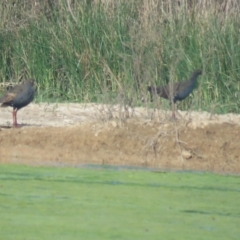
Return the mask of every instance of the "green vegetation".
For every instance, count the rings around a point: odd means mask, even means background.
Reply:
[[[38,101],[60,101],[117,103],[121,102],[133,106],[142,104],[140,100],[142,95],[146,94],[146,85],[163,84],[169,81],[180,81],[188,78],[194,69],[200,68],[204,71],[200,79],[198,89],[185,101],[180,104],[182,109],[190,108],[218,112],[239,112],[240,98],[240,44],[239,39],[240,17],[240,2],[232,0],[212,1],[128,0],[118,1],[108,0],[72,1],[61,0],[45,1],[35,0],[33,1],[5,1],[0,6],[1,17],[0,28],[0,82],[16,81],[22,78],[32,77],[36,79],[38,84]]]
[[[239,239],[240,231],[240,200],[239,176],[224,176],[205,173],[157,173],[145,171],[110,169],[98,168],[92,169],[72,168],[34,167],[7,165],[1,165],[0,172],[0,219],[1,239],[47,239],[147,239],[207,239],[211,240],[218,239]]]

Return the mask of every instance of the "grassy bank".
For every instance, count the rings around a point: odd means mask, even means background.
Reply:
[[[96,168],[96,169],[60,168],[44,167],[31,167],[8,165],[1,165],[0,172],[0,210],[1,216],[0,220],[1,238],[6,239],[118,239],[211,239],[239,239],[239,226],[240,222],[239,213],[239,178],[235,176],[225,176],[202,173],[156,173],[145,171],[124,170]]]
[[[141,96],[146,94],[146,85],[164,84],[169,81],[180,81],[188,78],[194,69],[199,68],[203,70],[198,86],[193,95],[181,104],[182,109],[210,110],[216,112],[239,112],[240,98],[239,94],[240,86],[240,54],[239,31],[240,24],[239,15],[240,4],[235,0],[211,1],[195,1],[195,4],[190,4],[191,1],[177,1],[182,4],[174,4],[170,1],[147,0],[117,1],[68,1],[57,0],[53,1],[7,1],[0,6],[2,20],[0,24],[0,82],[16,81],[22,78],[33,77],[38,81],[38,101],[56,101],[122,103],[133,106],[141,104]]]

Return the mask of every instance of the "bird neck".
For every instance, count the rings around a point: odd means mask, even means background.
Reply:
[[[199,73],[193,73],[193,74],[190,79],[190,83],[191,81],[194,85],[195,84],[199,75]]]
[[[189,80],[187,81],[183,84],[182,85],[183,90],[185,88],[189,90],[191,90],[195,87],[197,80],[197,78],[199,74],[197,73],[193,73]]]

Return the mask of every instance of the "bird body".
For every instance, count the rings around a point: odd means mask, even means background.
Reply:
[[[193,90],[196,84],[198,76],[202,73],[201,70],[195,70],[192,74],[189,80],[181,82],[174,83],[170,83],[164,86],[156,87],[149,86],[147,89],[150,93],[151,97],[151,101],[152,101],[153,93],[154,93],[161,97],[170,100],[171,102],[172,100],[174,105],[177,101],[181,101],[187,97],[189,96],[189,95]],[[175,112],[173,112],[173,116],[175,119]],[[174,106],[173,107],[174,110]]]
[[[34,83],[32,79],[28,79],[21,84],[15,86],[6,93],[0,98],[1,107],[9,107],[7,106],[13,107],[13,124],[16,128],[17,124],[17,111],[22,108],[28,105],[34,98],[35,89],[34,88]]]

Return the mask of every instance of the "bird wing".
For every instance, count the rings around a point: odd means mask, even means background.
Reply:
[[[161,97],[167,99],[169,99],[170,95],[169,97],[169,86],[168,85],[164,85],[166,86],[157,87],[157,94]]]
[[[8,91],[0,100],[0,103],[2,103],[2,107],[5,107],[11,105],[13,100],[14,100],[14,99],[19,93],[19,92],[23,91],[22,85],[17,85],[15,86]]]
[[[181,82],[175,82],[173,86],[173,95],[175,96],[181,89]]]
[[[155,87],[157,88],[153,87],[148,87],[148,91],[152,94],[155,93],[159,96],[166,99],[171,100],[171,92],[173,96],[176,92],[175,88],[179,88],[178,87],[176,84],[172,85],[168,84],[164,86]]]
[[[180,86],[179,82],[175,82],[177,83],[169,83],[165,86],[161,87],[161,92],[160,96],[169,100],[171,100],[172,97],[173,99],[178,92],[180,87]]]
[[[12,104],[13,101],[16,96],[16,95],[15,93],[11,93],[9,92],[0,99],[0,103],[2,103],[1,107],[6,107]]]

